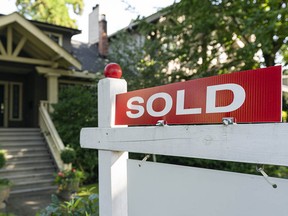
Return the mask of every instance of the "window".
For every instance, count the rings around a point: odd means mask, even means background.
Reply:
[[[19,121],[23,120],[22,119],[22,84],[20,83],[10,83],[10,116],[10,120]]]
[[[60,34],[49,32],[44,32],[48,37],[61,46],[63,45],[63,36]]]

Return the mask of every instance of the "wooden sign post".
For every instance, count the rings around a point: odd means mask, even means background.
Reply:
[[[110,76],[98,82],[98,128],[82,128],[80,138],[81,148],[99,149],[99,186],[100,216],[128,216],[127,177],[127,166],[128,152],[188,157],[259,164],[283,165],[288,167],[288,147],[286,137],[288,130],[288,124],[281,123],[281,67],[274,67],[255,71],[241,72],[236,74],[220,75],[223,77],[201,79],[196,82],[181,83],[130,92],[126,93],[127,89],[126,81],[118,78],[122,72],[118,65],[112,64],[110,72],[104,72]],[[236,118],[243,124],[222,124],[223,117]],[[198,123],[208,123],[210,118],[214,124],[205,125],[194,125]],[[198,86],[197,95],[188,91],[194,90],[194,85]],[[169,124],[156,125],[158,119]],[[139,126],[127,127],[127,125],[147,125],[151,126]],[[200,95],[204,96],[197,102],[196,98]],[[182,125],[170,126],[169,122]],[[248,81],[250,74],[253,80]],[[257,124],[251,124],[254,120]]]
[[[100,215],[115,216],[127,216],[127,166],[128,152],[124,151],[98,150],[99,178],[99,197]],[[98,128],[114,128],[115,127],[115,103],[116,95],[122,93],[127,92],[127,84],[125,80],[119,79],[120,73],[122,73],[121,69],[116,65],[108,65],[105,71],[110,71],[109,77],[101,80],[98,84]],[[89,137],[83,136],[81,134],[81,140],[90,139]]]

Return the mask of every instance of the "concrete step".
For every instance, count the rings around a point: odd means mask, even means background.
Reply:
[[[14,134],[12,133],[23,132],[35,132],[39,133],[41,132],[40,128],[0,128],[0,134],[3,133],[10,133]]]
[[[48,151],[47,152],[41,153],[42,152],[35,154],[37,153],[32,154],[28,154],[20,155],[22,154],[16,155],[7,155],[8,162],[7,163],[16,161],[20,161],[24,162],[27,161],[32,160],[36,161],[44,159],[52,159],[52,157]]]
[[[32,175],[36,173],[37,174],[49,172],[56,172],[56,168],[54,166],[48,165],[44,165],[46,166],[36,167],[27,167],[23,168],[5,169],[1,169],[0,172],[0,178],[6,178],[10,179],[12,177],[10,176],[21,175]]]
[[[0,136],[0,142],[5,144],[8,143],[15,142],[15,141],[17,142],[22,141],[20,142],[35,141],[43,141],[44,139],[41,135],[25,136],[27,135],[15,136],[9,135],[7,136]]]
[[[53,165],[53,160],[48,158],[49,159],[31,160],[33,159],[22,161],[8,161],[6,164],[5,169],[10,169],[19,168],[32,167],[34,168],[49,165]]]
[[[25,182],[19,183],[12,185],[11,191],[16,191],[18,190],[29,189],[27,188],[31,189],[44,187],[48,187],[53,186],[54,182],[54,179],[52,178],[48,179],[40,180],[34,180],[29,182]]]
[[[43,139],[39,140],[18,140],[6,142],[1,142],[0,140],[1,144],[1,148],[3,149],[12,148],[17,148],[25,146],[30,146],[32,147],[42,145],[46,145],[45,140]]]
[[[46,153],[48,152],[49,154],[49,151],[46,146],[41,146],[32,148],[27,148],[23,147],[25,148],[13,149],[5,149],[7,153],[7,157],[19,156],[24,155],[22,156],[26,155],[31,154],[29,155],[34,154],[38,154],[42,153],[40,154]]]
[[[36,173],[28,175],[27,174],[19,175],[10,176],[9,180],[10,179],[13,183],[13,184],[17,184],[21,183],[28,182],[28,183],[32,181],[38,180],[53,179],[54,181],[56,173],[54,172],[44,172],[42,173]]]
[[[3,137],[11,136],[12,135],[17,137],[18,136],[29,136],[27,137],[33,136],[37,136],[41,135],[40,131],[15,131],[17,132],[4,131],[4,132],[0,130],[0,136]]]
[[[23,128],[16,128],[10,129],[4,128],[6,129],[0,129],[0,148],[6,150],[7,154],[7,162],[5,168],[0,170],[0,178],[7,178],[11,180],[13,184],[12,188],[11,195],[39,192],[50,190],[56,191],[57,188],[54,184],[56,169],[53,158],[43,136],[38,128],[31,128],[27,129]]]
[[[13,197],[21,196],[25,195],[30,196],[41,193],[51,192],[52,193],[56,193],[57,189],[57,187],[56,185],[52,185],[52,186],[41,187],[35,188],[24,189],[14,190],[10,192],[10,195],[9,200],[13,200]]]

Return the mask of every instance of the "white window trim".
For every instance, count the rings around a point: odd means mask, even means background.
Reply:
[[[59,38],[59,40],[58,44],[61,46],[63,46],[63,35],[61,34],[56,33],[52,32],[44,31],[45,34],[52,40],[49,36],[50,35],[51,35],[55,36]]]
[[[7,109],[8,105],[8,98],[9,96],[8,91],[9,83],[4,81],[0,81],[0,84],[3,85],[4,85],[4,120],[3,118],[4,123],[4,127],[7,127],[8,125],[8,116],[9,110]]]

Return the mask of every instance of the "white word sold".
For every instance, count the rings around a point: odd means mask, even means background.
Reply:
[[[130,109],[126,113],[129,118],[138,118],[142,116],[146,110],[149,115],[153,117],[159,117],[164,116],[170,112],[173,106],[173,103],[176,103],[176,115],[183,115],[202,114],[202,108],[192,108],[186,109],[184,108],[185,100],[185,90],[178,90],[175,101],[173,99],[170,94],[163,92],[156,93],[150,96],[147,101],[146,106],[144,108],[145,103],[144,99],[140,96],[136,96],[131,98],[127,101],[127,108]],[[206,113],[220,113],[231,112],[241,107],[245,101],[246,95],[244,88],[240,85],[230,83],[232,84],[225,84],[209,86],[207,87],[206,102]],[[223,106],[216,106],[216,95],[217,91],[221,91],[224,90],[228,90],[232,92],[234,96],[233,101],[229,105]],[[165,101],[165,105],[163,109],[159,111],[155,111],[153,108],[153,102],[158,99],[162,99]]]

